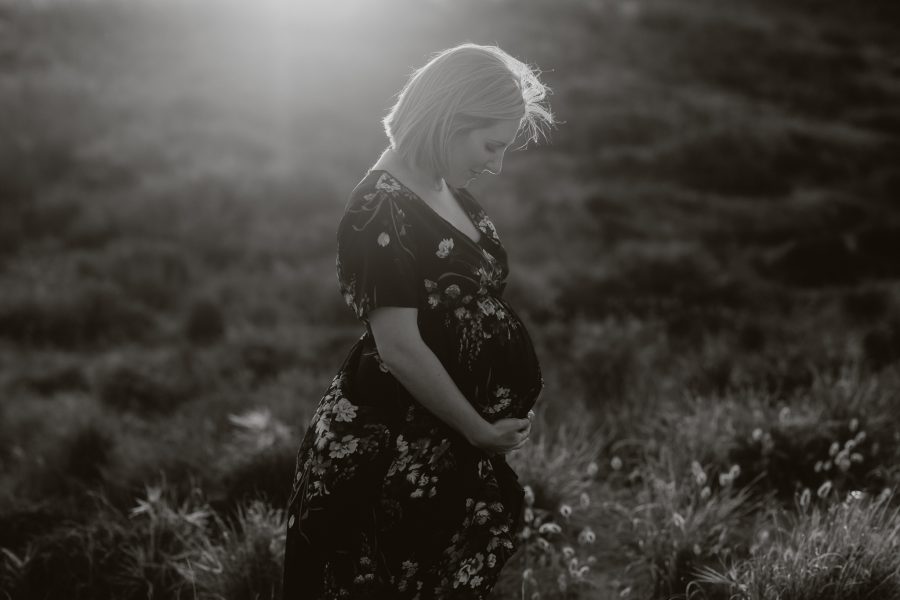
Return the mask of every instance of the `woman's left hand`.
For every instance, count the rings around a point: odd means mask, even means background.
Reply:
[[[527,417],[528,419],[528,425],[524,428],[519,431],[525,435],[524,439],[517,445],[503,454],[517,450],[523,446],[528,442],[535,415],[534,410],[529,410]]]

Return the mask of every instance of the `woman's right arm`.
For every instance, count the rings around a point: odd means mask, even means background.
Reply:
[[[417,325],[417,308],[385,306],[369,311],[368,319],[381,359],[395,378],[424,406],[444,422],[464,436],[472,445],[490,453],[504,453],[521,447],[528,439],[531,421],[527,419],[502,419],[494,423],[487,422],[463,395],[438,358],[422,339]]]

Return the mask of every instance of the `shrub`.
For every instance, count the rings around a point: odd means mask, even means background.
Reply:
[[[791,174],[776,163],[785,160],[784,154],[800,152],[785,146],[779,146],[777,137],[770,134],[765,137],[756,132],[723,129],[701,132],[686,138],[671,147],[670,151],[661,153],[656,159],[653,170],[692,189],[726,195],[765,196],[779,196],[791,190]]]
[[[595,461],[606,441],[592,429],[590,419],[582,419],[557,425],[554,430],[548,431],[549,425],[543,420],[543,413],[539,411],[534,420],[531,441],[523,447],[508,456],[508,462],[519,475],[519,480],[530,486],[534,496],[532,504],[535,509],[555,512],[560,504],[579,498],[581,493],[589,491],[591,480],[589,465]]]
[[[733,463],[738,465],[740,473],[736,480],[738,486],[757,485],[760,490],[773,493],[784,503],[791,502],[797,492],[805,488],[815,490],[826,484],[842,494],[852,490],[878,491],[894,480],[899,441],[893,436],[896,425],[890,408],[892,400],[891,384],[864,378],[860,372],[847,369],[837,378],[819,375],[806,394],[784,402],[771,395],[755,392],[734,392],[724,398],[700,400],[686,410],[674,407],[658,415],[658,425],[644,435],[662,437],[668,445],[694,454],[699,461],[727,471]]]
[[[5,135],[0,142],[0,200],[3,205],[3,217],[0,221],[0,255],[16,253],[22,246],[45,238],[58,236],[64,233],[83,209],[71,200],[51,202],[39,200],[41,187],[49,180],[42,172],[49,164],[41,164],[41,159],[54,158],[66,160],[67,151],[58,147],[52,152],[37,152],[21,141],[21,137],[14,135]],[[8,107],[3,106],[4,113]]]
[[[291,484],[296,458],[296,447],[285,445],[279,445],[250,454],[226,470],[223,476],[223,483],[225,487],[225,506],[234,507],[256,499],[263,499],[274,506],[286,506],[291,490]]]
[[[861,253],[865,256],[869,269],[874,276],[889,278],[897,278],[900,274],[897,257],[900,256],[900,226],[894,225],[876,225],[859,232],[858,242]]]
[[[595,544],[598,534],[593,530],[601,507],[591,498],[596,486],[594,479],[598,472],[595,460],[606,440],[593,429],[588,419],[564,423],[549,431],[542,412],[535,417],[533,441],[508,456],[508,462],[518,474],[525,488],[524,526],[516,533],[522,551],[514,555],[514,563],[519,569],[513,581],[503,577],[498,588],[521,586],[522,593],[530,589],[527,598],[538,592],[542,597],[570,597],[574,593],[598,588],[591,568],[598,560]]]
[[[888,95],[856,76],[865,65],[865,59],[854,46],[825,44],[791,28],[786,19],[776,27],[763,27],[746,20],[718,18],[715,27],[710,27],[707,18],[697,19],[685,19],[667,32],[665,60],[655,60],[649,67],[664,80],[698,82],[789,110],[808,115],[833,118],[845,111],[848,103],[874,103]],[[800,15],[811,9],[812,4],[804,7],[792,6]],[[847,19],[841,17],[839,30],[846,31]],[[879,18],[868,15],[866,28]],[[862,25],[862,19],[848,28],[851,32]],[[833,16],[835,8],[823,10]],[[774,9],[770,6],[762,10],[769,12]]]
[[[11,598],[69,598],[73,600],[120,600],[129,597],[122,594],[112,577],[123,568],[124,549],[130,541],[128,529],[117,521],[97,519],[87,523],[69,523],[56,528],[31,540],[22,552],[4,550],[0,564],[0,588],[5,589]]]
[[[581,492],[578,497],[561,503],[552,510],[536,507],[534,493],[530,486],[525,486],[524,527],[517,534],[522,552],[517,555],[514,564],[521,565],[519,582],[522,597],[569,598],[577,593],[595,590],[599,587],[594,574],[594,565],[598,563],[598,549],[595,545],[598,534],[591,525],[591,507],[594,501],[588,491]],[[497,588],[509,587],[504,580]]]
[[[286,506],[289,495],[296,462],[296,443],[289,428],[272,416],[268,409],[248,411],[239,415],[230,415],[229,419],[235,427],[231,438],[224,448],[221,466],[225,491],[225,506],[230,509],[252,499],[263,498],[275,506]]]
[[[103,266],[103,276],[116,283],[120,289],[136,301],[153,310],[170,310],[177,307],[192,282],[192,266],[186,253],[179,247],[159,246],[133,242],[107,251],[108,257]]]
[[[618,516],[617,549],[627,561],[627,577],[620,596],[666,599],[686,593],[698,567],[714,564],[733,556],[744,556],[747,552],[744,531],[750,527],[750,519],[761,504],[747,489],[734,486],[736,470],[732,470],[726,482],[716,490],[711,489],[711,474],[696,460],[687,469],[682,466],[682,457],[663,454],[659,459],[651,459],[639,468],[635,478],[640,481],[634,497],[626,502],[610,502],[605,506]]]
[[[858,282],[866,275],[868,267],[866,259],[850,246],[842,236],[826,236],[796,241],[779,256],[766,265],[761,264],[759,268],[763,275],[791,285],[803,287],[813,287],[854,284]]]
[[[597,275],[587,271],[576,273],[567,281],[562,284],[557,303],[564,315],[582,314],[590,317],[601,318],[611,315],[631,314],[640,316],[661,315],[688,315],[687,329],[691,330],[699,325],[706,329],[713,329],[719,320],[715,313],[725,308],[734,309],[742,307],[748,301],[747,292],[738,281],[723,276],[716,265],[695,249],[672,255],[661,249],[657,255],[621,256],[616,261],[616,272]],[[677,322],[673,327],[673,333],[680,333]]]
[[[589,349],[578,357],[576,364],[580,365],[579,372],[580,379],[583,383],[586,396],[598,399],[597,404],[604,404],[625,397],[633,384],[639,370],[634,350],[630,345],[614,343],[621,340],[610,339],[604,344],[599,344]]]
[[[208,526],[213,513],[203,498],[202,492],[196,488],[184,499],[176,498],[164,484],[157,486],[148,486],[145,499],[140,499],[130,513],[135,529],[134,535],[122,552],[125,560],[114,578],[126,597],[195,598],[195,592],[185,572],[186,565],[198,558],[198,550],[207,546]]]
[[[900,510],[892,508],[888,494],[874,499],[858,492],[848,494],[846,500],[824,508],[808,504],[798,517],[785,516],[782,523],[773,523],[776,534],[769,537],[769,542],[759,546],[747,560],[734,562],[724,573],[710,568],[703,569],[698,579],[700,585],[724,587],[728,597],[737,600],[859,600],[871,598],[900,599]]]
[[[226,324],[224,315],[218,305],[209,300],[198,300],[191,304],[184,325],[185,336],[192,342],[199,344],[209,344],[219,341],[226,335]]]
[[[191,398],[197,389],[185,371],[164,372],[122,364],[114,367],[99,377],[98,396],[103,403],[118,410],[131,411],[145,415],[169,413]]]
[[[647,232],[641,228],[640,221],[634,211],[633,206],[622,200],[623,192],[612,193],[603,191],[587,197],[583,200],[585,210],[591,218],[592,224],[598,228],[597,241],[608,248],[620,243],[641,239],[647,236]],[[535,213],[541,219],[535,219],[534,228],[541,228],[551,216],[552,208],[545,204],[536,204]]]
[[[203,599],[211,600],[215,598],[256,599],[278,593],[285,531],[283,512],[258,503],[239,508],[235,526],[215,515],[196,486],[184,495],[177,494],[163,481],[158,485],[148,486],[126,517],[101,499],[98,513],[85,522],[69,522],[30,540],[24,550],[2,549],[0,553],[0,587],[12,598],[71,598],[75,600]]]
[[[619,147],[636,146],[647,146],[659,142],[672,133],[673,127],[672,119],[654,112],[627,107],[614,106],[590,119],[576,130],[560,130],[561,139],[554,142],[555,146],[574,154],[589,153],[595,150],[598,143]],[[595,103],[596,97],[590,96],[590,102]]]
[[[745,387],[756,386],[774,394],[789,397],[808,389],[814,383],[816,372],[811,358],[796,351],[792,351],[775,348],[761,357],[761,363],[757,371],[752,371],[753,364],[746,365],[752,370],[742,383]]]
[[[226,348],[226,360],[222,367],[222,376],[230,380],[236,377],[249,376],[249,385],[257,386],[277,377],[282,371],[295,367],[300,361],[300,356],[296,346],[283,341],[255,336],[241,340]]]
[[[874,369],[879,370],[895,362],[900,360],[900,318],[895,318],[867,332],[863,338],[863,345],[864,355],[867,361]]]
[[[64,436],[37,470],[29,474],[22,485],[23,492],[41,497],[52,497],[65,498],[73,496],[104,481],[106,470],[114,460],[115,440],[105,427],[89,421]]]
[[[62,391],[87,391],[90,386],[88,379],[81,368],[75,365],[69,365],[56,368],[45,367],[19,377],[16,384],[31,390],[43,396],[49,396]]]
[[[658,324],[634,318],[622,318],[608,317],[602,321],[586,322],[580,320],[572,322],[566,333],[568,338],[567,359],[562,367],[565,375],[570,376],[590,402],[592,407],[599,410],[621,404],[636,393],[646,382],[642,376],[647,370],[657,367],[656,361],[668,350],[668,343]]]
[[[88,423],[65,440],[62,448],[63,464],[62,475],[87,483],[97,482],[102,479],[103,468],[110,464],[114,452],[115,441],[109,433],[92,423]]]
[[[697,357],[693,359],[693,367],[687,372],[691,374],[686,378],[685,387],[693,393],[702,395],[723,393],[732,387],[737,360],[732,352],[724,351],[722,345],[708,343],[703,345]]]
[[[49,203],[32,200],[28,202],[11,202],[6,206],[3,220],[0,224],[0,254],[16,252],[27,244],[37,242],[45,238],[63,235],[79,217],[81,207],[70,201]],[[5,190],[0,182],[0,195]]]
[[[131,342],[146,340],[153,330],[154,320],[148,313],[127,300],[115,289],[103,284],[87,284],[63,294],[58,294],[45,299],[20,299],[0,306],[0,336],[22,344],[41,346],[53,346],[66,349],[74,349],[112,343]]]
[[[22,502],[16,507],[0,512],[0,540],[2,540],[2,547],[19,554],[30,541],[48,533],[59,527],[71,518],[71,514],[56,503],[50,502],[45,498],[35,502]]]
[[[680,360],[686,388],[692,393],[700,395],[723,395],[733,391],[737,393],[749,389],[761,391],[775,396],[790,397],[808,389],[814,380],[817,370],[825,370],[814,363],[815,358],[794,349],[774,345],[761,354],[742,354],[734,348],[728,338],[708,337],[697,355],[687,354]]]
[[[767,341],[768,333],[768,329],[761,321],[755,320],[751,320],[741,325],[738,334],[738,342],[741,349],[748,352],[759,352],[764,349]]]
[[[847,292],[841,299],[841,308],[845,314],[855,320],[862,322],[867,322],[879,319],[886,315],[891,304],[890,297],[887,291],[879,289],[865,289]]]
[[[218,533],[214,539],[208,539],[198,561],[185,564],[181,572],[200,592],[197,596],[202,599],[257,600],[280,597],[283,567],[283,558],[286,529],[284,510],[274,509],[262,501],[254,501],[245,507],[241,506],[234,521],[229,523],[215,516]]]

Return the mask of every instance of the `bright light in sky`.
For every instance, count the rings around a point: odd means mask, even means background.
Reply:
[[[146,3],[146,13],[155,13],[143,30],[150,41],[141,43],[146,52],[145,60],[153,61],[160,89],[180,93],[204,95],[204,101],[225,107],[247,105],[269,113],[284,111],[296,112],[329,106],[346,94],[347,81],[363,67],[368,71],[361,78],[370,77],[373,60],[391,49],[393,36],[383,32],[376,46],[370,43],[374,32],[383,31],[390,18],[397,18],[386,8],[390,2],[375,3],[362,0],[329,1],[315,0],[193,0],[192,2]],[[407,65],[391,65],[396,74],[407,73]]]
[[[465,8],[427,0],[53,0],[33,7],[36,12],[57,11],[68,20],[57,37],[59,61],[77,75],[78,94],[91,93],[90,109],[103,114],[128,114],[121,122],[145,132],[146,144],[155,144],[176,155],[202,152],[210,156],[233,152],[275,152],[293,162],[303,161],[308,153],[341,155],[377,152],[384,139],[380,122],[407,76],[433,52],[465,39],[471,29],[461,24]],[[45,77],[40,82],[57,82]],[[54,97],[49,89],[43,96]]]

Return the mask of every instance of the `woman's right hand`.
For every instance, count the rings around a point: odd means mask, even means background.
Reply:
[[[530,435],[532,420],[534,412],[529,412],[529,419],[505,418],[489,424],[480,434],[471,440],[472,445],[491,455],[502,454],[521,448],[527,441]]]

